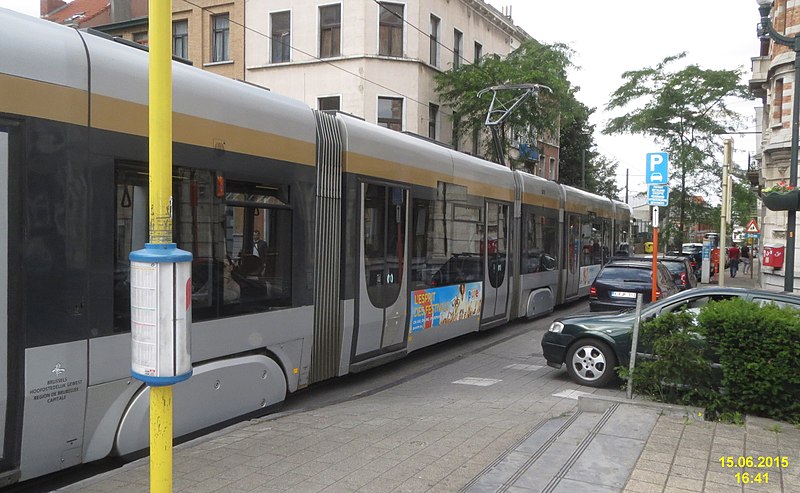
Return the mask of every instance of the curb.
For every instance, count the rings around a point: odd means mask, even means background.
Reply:
[[[690,406],[684,406],[648,401],[608,396],[591,395],[580,395],[578,398],[578,409],[585,412],[601,413],[614,404],[621,404],[653,410],[657,410],[663,415],[703,421],[705,412],[703,408],[699,408]]]

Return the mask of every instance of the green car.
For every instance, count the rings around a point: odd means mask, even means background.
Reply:
[[[635,308],[624,311],[606,314],[580,315],[556,319],[544,335],[541,342],[544,356],[549,366],[559,369],[565,363],[570,377],[577,383],[598,388],[607,385],[616,375],[614,368],[619,365],[628,366],[631,346],[631,338],[635,317]],[[800,309],[800,297],[789,293],[728,287],[705,287],[686,290],[659,301],[644,306],[641,313],[642,323],[662,314],[685,310],[699,311],[702,306],[711,301],[720,301],[735,298],[740,298],[762,304],[771,303]]]

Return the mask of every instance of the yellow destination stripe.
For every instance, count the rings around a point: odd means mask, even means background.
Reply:
[[[437,187],[439,182],[451,183],[467,187],[469,194],[512,202],[514,198],[514,190],[458,176],[423,169],[392,161],[376,158],[353,152],[347,152],[345,160],[345,172],[433,188]]]
[[[314,143],[217,122],[184,114],[174,113],[173,118],[173,140],[177,142],[209,148],[214,148],[220,145],[228,151],[292,162],[311,166],[315,165],[316,148]],[[88,125],[89,105],[86,91],[74,88],[12,76],[0,74],[0,94],[4,95],[0,100],[0,112],[27,116],[83,126]],[[143,137],[147,137],[148,125],[148,109],[145,105],[94,94],[91,101],[92,124],[94,128]]]
[[[276,135],[179,113],[173,113],[173,141],[208,148],[220,146],[228,151],[292,162],[311,166],[315,166],[316,144]],[[92,101],[92,121],[94,127],[122,133],[143,136],[147,135],[148,110],[147,106],[98,95],[94,95]]]
[[[88,111],[88,98],[86,92],[78,89],[8,75],[0,74],[0,112],[24,115],[63,122],[78,125],[87,125]]]

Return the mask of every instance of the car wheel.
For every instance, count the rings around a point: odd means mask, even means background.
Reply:
[[[615,375],[616,357],[608,345],[600,341],[589,339],[582,339],[573,344],[567,352],[566,359],[567,370],[572,379],[582,385],[594,387],[602,387],[608,384]]]

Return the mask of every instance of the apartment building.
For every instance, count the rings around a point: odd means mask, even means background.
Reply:
[[[244,4],[243,0],[172,0],[173,55],[189,62],[196,66],[227,77],[244,80],[244,35],[245,29]],[[41,18],[78,28],[92,28],[147,47],[149,41],[148,30],[148,0],[73,0],[68,3],[61,0],[41,0]]]
[[[507,55],[530,36],[514,24],[511,19],[481,0],[411,0],[390,2],[373,0],[249,0],[244,7],[248,28],[245,38],[246,80],[303,101],[314,108],[342,111],[392,129],[411,132],[454,145],[461,150],[477,150],[471,135],[453,137],[450,109],[441,104],[435,92],[434,74],[471,62],[487,54]]]
[[[511,18],[482,0],[338,0],[172,0],[173,55],[199,67],[224,76],[244,80],[305,102],[314,109],[342,111],[392,129],[418,134],[475,155],[482,155],[490,137],[487,131],[453,135],[452,110],[440,102],[435,92],[434,75],[473,62],[488,54],[507,55],[531,36],[513,23]],[[142,45],[148,45],[147,0],[42,0],[42,17],[77,27],[90,27]],[[558,180],[558,135],[542,137],[511,135],[514,147],[508,156],[542,177]]]
[[[762,106],[757,109],[757,120],[760,124],[761,139],[756,152],[754,168],[760,172],[754,178],[763,189],[772,186],[781,181],[788,180],[790,171],[793,94],[794,81],[795,57],[794,50],[763,38],[759,55],[752,58],[752,78],[749,82],[749,87],[753,95],[762,100]],[[772,211],[762,206],[760,223],[761,227],[760,246],[786,246],[788,220],[786,211]],[[800,3],[779,0],[774,2],[771,14],[773,27],[780,33],[793,36],[800,32]],[[784,268],[761,267],[761,286],[768,289],[783,290],[786,272]],[[800,244],[796,242],[794,284],[798,287],[798,265],[800,261]]]

